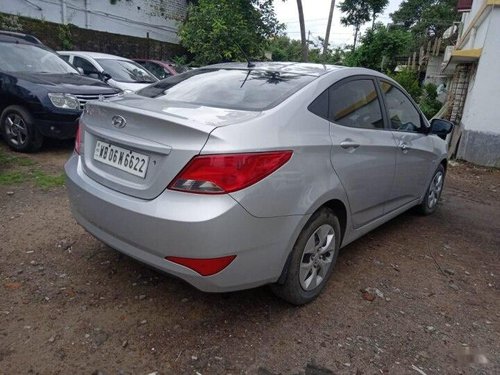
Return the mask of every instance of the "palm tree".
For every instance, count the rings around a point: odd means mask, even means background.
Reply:
[[[331,0],[331,5],[329,15],[327,26],[326,33],[324,41],[323,51],[323,55],[327,56],[326,55],[328,51],[329,40],[331,29],[331,28],[333,13],[335,5],[335,0]]]
[[[301,34],[302,56],[302,61],[307,63],[308,59],[308,47],[306,37],[304,14],[301,0],[297,0],[297,4],[299,17],[300,28]]]

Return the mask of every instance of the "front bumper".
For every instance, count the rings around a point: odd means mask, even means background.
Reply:
[[[103,186],[91,179],[83,172],[79,156],[75,154],[70,158],[65,167],[69,197],[73,215],[83,227],[100,240],[123,253],[184,280],[201,290],[209,292],[221,292],[245,289],[274,282],[279,278],[288,255],[298,235],[308,216],[291,216],[267,218],[258,218],[251,215],[229,195],[198,195],[166,190],[154,200],[143,200],[120,193]],[[236,254],[235,260],[226,268],[217,274],[205,277],[186,267],[165,260],[166,255],[193,258],[213,258]]]
[[[50,138],[61,139],[68,139],[75,138],[78,125],[78,119],[81,113],[76,111],[75,113],[69,114],[51,113],[35,114],[35,121],[37,128],[43,136]]]

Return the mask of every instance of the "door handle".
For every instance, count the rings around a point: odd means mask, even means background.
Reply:
[[[360,146],[359,143],[357,143],[351,140],[345,140],[340,143],[340,146],[345,149],[353,148],[354,149],[358,148]]]
[[[405,142],[401,142],[399,145],[400,149],[405,153],[410,149],[409,145]]]

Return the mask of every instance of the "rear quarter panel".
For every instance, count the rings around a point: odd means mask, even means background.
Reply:
[[[338,199],[346,203],[345,193],[332,167],[330,159],[331,143],[328,121],[317,116],[310,112],[306,107],[323,91],[316,80],[276,107],[264,112],[254,120],[217,128],[211,134],[201,154],[268,151],[277,150],[293,150],[293,156],[286,164],[272,174],[256,184],[237,192],[230,194],[251,214],[258,217],[269,217],[311,214],[324,203],[331,199]]]

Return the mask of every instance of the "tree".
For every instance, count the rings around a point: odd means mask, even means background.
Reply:
[[[244,54],[250,57],[261,57],[268,38],[278,35],[284,27],[279,23],[274,12],[272,0],[200,0],[189,5],[187,17],[179,32],[181,43],[188,51],[192,53],[197,64],[203,64],[234,60],[244,60]]]
[[[405,29],[409,29],[414,35],[415,43],[419,44],[424,40],[430,37],[435,38],[441,37],[444,31],[453,24],[454,21],[458,20],[458,14],[456,11],[456,0],[404,0],[401,4],[398,10],[390,15],[393,23]]]
[[[369,6],[371,11],[372,25],[372,30],[375,26],[375,23],[377,15],[381,14],[387,6],[389,0],[369,0]]]
[[[305,27],[304,14],[301,0],[297,0],[298,13],[299,17],[300,30],[301,34],[302,55],[302,59],[303,63],[308,61],[308,46],[306,38],[306,32]]]
[[[411,33],[400,29],[389,28],[379,23],[374,26],[374,29],[368,29],[364,35],[360,38],[361,44],[357,49],[346,56],[345,64],[351,66],[360,66],[381,71],[392,70],[396,65],[395,57],[405,54],[409,52],[408,48],[411,41]]]
[[[358,36],[360,29],[362,25],[370,20],[371,9],[368,0],[346,0],[339,5],[340,10],[347,15],[341,18],[341,23],[346,26],[353,26],[355,30],[354,40],[353,45],[353,52],[355,49]]]
[[[326,32],[324,41],[323,54],[324,55],[326,55],[328,51],[329,40],[333,15],[335,4],[335,0],[332,0],[329,14]]]

